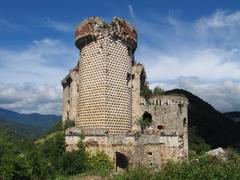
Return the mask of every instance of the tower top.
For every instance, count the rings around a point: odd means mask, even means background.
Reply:
[[[93,16],[83,21],[77,26],[75,34],[75,42],[76,46],[80,49],[90,42],[91,42],[101,37],[105,34],[107,34],[114,39],[119,39],[126,43],[129,48],[134,52],[137,47],[137,33],[134,27],[128,22],[118,17],[113,17],[112,21],[110,24],[106,22],[99,17]]]

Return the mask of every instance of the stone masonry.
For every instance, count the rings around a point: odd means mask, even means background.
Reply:
[[[93,153],[99,150],[103,150],[112,159],[115,164],[115,171],[120,172],[141,164],[147,166],[158,169],[162,167],[168,160],[182,160],[188,158],[188,136],[187,131],[188,122],[187,111],[188,101],[184,96],[178,95],[169,95],[153,96],[148,99],[140,96],[141,86],[145,73],[141,64],[135,63],[134,58],[134,53],[137,47],[137,34],[135,28],[126,21],[118,17],[114,17],[110,25],[98,17],[91,17],[78,25],[76,30],[75,39],[75,43],[80,51],[80,59],[76,67],[70,71],[68,75],[62,80],[63,92],[63,103],[62,120],[63,124],[69,119],[75,122],[75,127],[67,128],[65,138],[68,151],[76,150],[81,133],[85,135],[84,142],[88,151]],[[150,125],[144,129],[140,125],[140,120],[149,120],[153,121]]]

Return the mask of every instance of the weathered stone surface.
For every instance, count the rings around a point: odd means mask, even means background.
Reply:
[[[188,100],[183,96],[179,95],[173,96],[168,95],[154,96],[147,100],[140,96],[141,85],[145,75],[143,65],[134,63],[134,52],[137,46],[137,34],[135,28],[127,22],[120,18],[114,18],[111,24],[106,23],[101,19],[97,17],[92,17],[83,22],[77,27],[76,34],[76,45],[80,50],[80,60],[75,68],[62,80],[63,90],[63,107],[62,120],[71,119],[75,121],[76,127],[67,129],[65,138],[67,146],[66,150],[71,151],[77,149],[77,144],[80,139],[79,135],[83,133],[85,137],[83,141],[89,151],[93,153],[99,150],[105,151],[115,163],[115,170],[119,172],[123,171],[140,164],[148,166],[157,169],[161,168],[169,159],[176,160],[180,160],[188,158],[188,119],[187,112]],[[151,125],[143,130],[140,126],[139,120],[145,117],[146,113],[152,120]]]
[[[224,161],[227,160],[227,153],[223,148],[219,147],[220,148],[213,149],[207,152],[207,155],[214,157],[215,157]]]

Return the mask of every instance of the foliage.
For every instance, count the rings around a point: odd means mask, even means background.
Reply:
[[[145,118],[140,118],[138,121],[139,124],[141,128],[141,131],[143,131],[152,124],[152,119],[148,118],[144,119]]]
[[[200,137],[197,133],[197,131],[196,127],[191,127],[188,129],[189,139],[189,149],[192,154],[197,154],[199,155],[205,153],[205,152],[210,150],[211,146],[210,145],[205,143],[204,139]]]
[[[149,85],[147,79],[146,73],[144,69],[143,67],[143,69],[140,76],[140,96],[144,97],[146,101],[147,99],[147,102],[149,98],[154,95],[162,95],[164,94],[164,90],[161,88],[160,87],[160,86],[155,87],[152,91],[149,87]]]
[[[15,139],[4,132],[0,132],[0,179],[54,179],[57,177],[61,177],[73,175],[82,173],[86,172],[90,172],[100,174],[104,172],[108,174],[112,168],[112,163],[109,159],[107,155],[102,152],[99,152],[95,155],[91,155],[86,152],[84,145],[82,142],[83,136],[81,136],[77,151],[69,152],[65,152],[65,146],[64,133],[58,128],[56,128],[56,131],[49,135],[42,141],[36,143],[33,141],[25,140],[21,140]]]
[[[68,128],[76,126],[75,125],[75,121],[68,119],[65,121],[64,128],[64,130]]]
[[[231,153],[235,154],[234,157],[229,156],[229,158],[227,161],[223,161],[215,158],[206,156],[207,155],[201,156],[195,160],[188,162],[179,163],[169,162],[165,168],[156,175],[155,179],[159,179],[159,180],[163,179],[170,180],[174,179],[178,180],[193,179],[239,179],[240,177],[240,160],[239,156],[232,152],[228,152],[231,154]]]
[[[113,164],[109,157],[102,151],[97,151],[96,154],[90,155],[89,158],[88,162],[89,168],[88,166],[89,170],[95,174],[102,175],[106,175],[110,173],[113,168]]]
[[[81,173],[85,172],[87,169],[87,164],[88,158],[87,154],[83,149],[79,149],[78,151],[68,152],[66,152],[63,154],[63,158],[62,171],[61,171],[63,175],[67,176]]]
[[[160,171],[156,172],[152,172],[142,167],[138,167],[123,174],[115,176],[114,179],[119,180],[126,180],[130,179],[143,180],[147,179],[156,180],[185,180],[208,179],[226,179],[236,180],[240,179],[240,155],[235,152],[231,150],[228,150],[228,160],[225,161],[204,155],[200,156],[195,160],[180,162],[169,161],[165,167],[165,168]]]
[[[159,86],[156,86],[153,90],[153,95],[163,95],[164,94],[164,90]]]
[[[140,92],[140,96],[144,97],[147,101],[153,94],[152,91],[149,87],[147,83],[145,86],[144,85]]]
[[[112,179],[116,180],[147,180],[152,178],[153,174],[151,174],[151,170],[145,167],[139,166],[134,168],[128,172],[123,174],[117,175]]]
[[[62,125],[62,121],[60,121],[54,124],[53,124],[52,128],[45,134],[47,135],[57,132],[61,132],[63,130]]]
[[[150,97],[151,97],[153,93],[151,89],[149,87],[147,80],[145,69],[143,67],[143,69],[140,76],[140,96],[144,97],[147,101]]]

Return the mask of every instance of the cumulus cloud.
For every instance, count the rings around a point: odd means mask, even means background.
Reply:
[[[61,104],[62,90],[60,86],[43,85],[43,84],[40,85],[36,83],[0,83],[0,107],[13,110],[22,113],[31,113],[36,112],[46,114],[61,114]]]
[[[59,40],[55,40],[46,38],[42,40],[33,42],[25,48],[20,50],[12,49],[0,49],[0,107],[26,113],[34,112],[45,113],[60,114],[62,89],[60,82],[67,74],[70,68],[72,68],[76,65],[78,56],[78,50],[65,44],[65,43]]]
[[[66,74],[69,70],[69,69],[73,67],[77,61],[78,54],[78,50],[73,47],[69,47],[59,40],[53,40],[48,38],[38,41],[34,41],[28,46],[24,49],[20,50],[10,49],[0,49],[0,72],[1,70],[0,78],[1,82],[19,83],[28,82],[36,82],[39,84],[47,83],[45,84],[59,84],[61,80]]]
[[[149,21],[143,21],[140,16],[136,16],[132,6],[129,4],[128,9],[132,20],[138,31],[139,37],[139,45],[136,54],[136,60],[144,64],[151,87],[159,85],[166,90],[177,88],[185,89],[199,96],[211,104],[220,111],[240,111],[240,84],[239,80],[240,74],[240,46],[239,41],[240,11],[231,12],[218,10],[210,16],[202,17],[191,22],[184,21],[171,15],[164,17],[157,16]],[[46,39],[34,41],[23,49],[6,49],[0,48],[0,107],[2,107],[22,112],[60,113],[61,105],[61,92],[60,81],[72,67],[76,64],[78,56],[78,50],[60,40]],[[72,26],[66,23],[55,21],[49,18],[44,22],[45,26],[63,32],[67,32],[72,31]],[[5,23],[0,21],[0,25]]]
[[[170,90],[176,88],[180,88],[188,91],[200,97],[212,105],[218,110],[222,112],[226,112],[239,110],[240,104],[240,81],[227,80],[215,82],[206,82],[197,77],[184,77],[182,76],[170,82],[152,83],[150,88],[154,88],[156,86],[160,86],[164,89],[166,90]]]
[[[239,96],[240,58],[239,29],[240,11],[233,12],[223,11],[218,11],[207,17],[202,17],[192,22],[186,22],[178,18],[169,16],[164,18],[158,17],[154,20],[150,22],[141,21],[140,19],[134,20],[141,38],[139,48],[136,55],[138,61],[142,62],[146,67],[147,75],[152,87],[155,85],[161,85],[164,89],[181,88],[191,91],[212,104],[216,108],[221,111],[240,110],[239,101]]]

